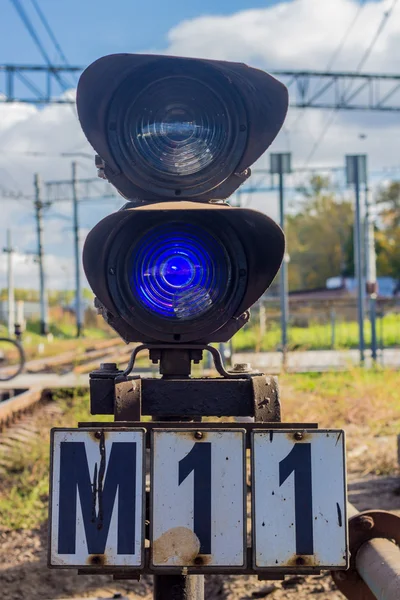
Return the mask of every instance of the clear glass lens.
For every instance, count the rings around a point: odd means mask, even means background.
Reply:
[[[204,169],[216,160],[225,149],[228,127],[228,122],[223,105],[217,95],[205,85],[195,80],[183,77],[172,77],[154,82],[142,92],[130,110],[128,127],[132,143],[143,160],[150,166],[165,174],[178,175],[192,175]]]
[[[131,260],[130,288],[132,292],[143,307],[160,316],[175,320],[188,320],[204,315],[216,302],[220,302],[227,292],[231,278],[231,264],[222,244],[203,228],[184,223],[173,223],[156,227],[143,236],[134,251]]]

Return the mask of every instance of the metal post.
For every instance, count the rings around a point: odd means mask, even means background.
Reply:
[[[15,324],[15,300],[14,287],[13,264],[13,258],[14,250],[12,247],[12,243],[11,230],[7,229],[7,246],[3,250],[3,252],[7,253],[7,274],[8,296],[8,333],[11,338],[14,334]]]
[[[333,349],[335,348],[336,340],[336,314],[334,309],[332,308],[330,312],[331,330],[331,348]]]
[[[261,347],[262,345],[262,341],[266,333],[266,310],[264,302],[261,299],[259,302],[259,319],[260,337]]]
[[[362,257],[361,221],[360,210],[360,171],[359,156],[353,156],[354,166],[355,206],[354,239],[354,258],[355,272],[357,284],[358,324],[359,322],[359,339],[360,361],[363,365],[365,358],[364,325],[363,280]]]
[[[204,575],[154,575],[154,581],[153,596],[154,600],[204,600]]]
[[[369,312],[371,328],[371,353],[372,359],[375,363],[377,359],[377,342],[376,319],[377,280],[376,277],[376,258],[374,232],[374,225],[372,221],[370,213],[369,192],[367,184],[365,187],[365,205],[366,209],[365,224],[365,235],[366,239],[365,244],[366,249],[365,253],[366,263],[366,290],[369,297]]]
[[[80,270],[79,236],[78,204],[77,189],[77,178],[76,174],[77,164],[74,160],[72,163],[72,184],[73,206],[73,220],[74,242],[75,275],[75,301],[76,323],[76,337],[80,337],[83,331],[81,309],[81,293]]]
[[[286,367],[287,351],[287,345],[288,341],[287,334],[287,329],[289,309],[288,302],[288,276],[287,269],[286,252],[283,260],[280,273],[280,296],[281,318],[282,351],[283,355],[283,366]],[[284,191],[284,183],[282,159],[282,155],[281,154],[279,164],[279,198],[280,226],[284,232],[285,230],[285,214]]]
[[[43,226],[42,222],[43,216],[43,203],[41,200],[41,192],[40,179],[38,174],[34,175],[35,196],[35,200],[34,204],[35,208],[35,214],[37,230],[38,244],[38,250],[37,254],[39,267],[40,293],[40,335],[47,335],[48,329],[47,307],[45,285],[44,263],[43,248]]]

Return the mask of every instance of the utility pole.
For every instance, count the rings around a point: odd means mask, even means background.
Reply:
[[[15,251],[12,245],[12,240],[11,231],[9,228],[7,231],[7,246],[3,250],[4,253],[7,253],[7,274],[8,296],[8,333],[11,338],[15,332],[15,303],[14,284],[13,261],[13,255]]]
[[[354,257],[355,275],[357,283],[357,299],[358,313],[360,364],[364,365],[365,355],[364,326],[364,290],[363,281],[362,248],[361,221],[360,186],[362,182],[366,186],[366,173],[367,169],[366,164],[366,155],[346,155],[346,172],[348,185],[354,185],[355,199],[354,241]]]
[[[35,200],[34,204],[35,208],[35,214],[37,231],[38,245],[37,257],[39,266],[40,294],[40,335],[48,335],[48,323],[47,306],[45,284],[44,264],[43,247],[43,211],[44,205],[41,199],[41,188],[39,174],[34,174]]]
[[[288,293],[288,256],[286,250],[280,270],[280,296],[281,318],[281,334],[282,356],[282,362],[283,368],[286,368],[287,355],[288,337],[287,331],[288,327],[289,310]],[[291,173],[291,153],[270,154],[270,171],[271,175],[275,174],[279,174],[279,223],[281,228],[285,233],[285,216],[284,179],[284,174]]]
[[[75,301],[76,323],[76,337],[80,337],[83,332],[82,318],[81,295],[80,264],[79,239],[78,199],[77,194],[77,164],[74,160],[72,163],[72,179],[73,213],[74,248],[75,270]]]
[[[368,296],[369,304],[369,313],[371,328],[371,355],[373,362],[377,362],[377,342],[376,319],[377,282],[376,267],[376,257],[374,231],[374,224],[371,217],[370,208],[368,183],[365,187],[365,207],[366,211],[365,220],[365,249],[366,271],[366,292]]]

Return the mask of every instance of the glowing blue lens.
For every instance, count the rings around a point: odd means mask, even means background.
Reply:
[[[217,302],[221,302],[228,290],[231,277],[231,267],[229,259],[223,246],[212,234],[200,227],[184,223],[173,223],[155,227],[143,236],[134,250],[131,260],[130,287],[134,295],[143,307],[162,317],[175,320],[189,320],[202,315],[212,309]]]

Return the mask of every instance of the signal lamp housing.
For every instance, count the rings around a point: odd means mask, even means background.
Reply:
[[[80,79],[77,92],[77,106],[80,122],[86,137],[103,161],[105,176],[125,198],[152,201],[179,199],[206,201],[228,198],[250,174],[249,168],[271,144],[282,126],[288,108],[288,96],[286,87],[267,73],[239,63],[152,55],[117,54],[100,58],[86,69]]]
[[[194,202],[165,202],[123,209],[104,218],[88,235],[83,252],[84,269],[89,283],[97,298],[97,304],[106,320],[126,342],[165,343],[204,343],[228,341],[248,320],[248,310],[270,285],[280,266],[284,251],[284,237],[280,227],[264,214],[248,209],[239,209],[217,204],[201,204]]]

